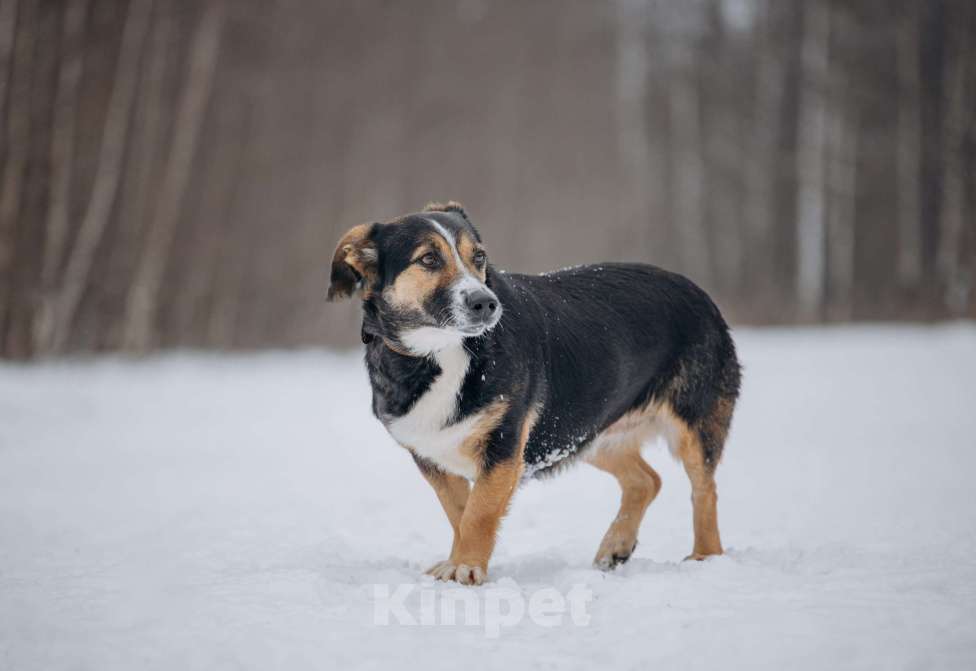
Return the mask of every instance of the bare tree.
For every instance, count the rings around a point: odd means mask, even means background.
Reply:
[[[829,73],[826,105],[827,179],[827,253],[828,315],[831,319],[846,320],[852,317],[855,264],[856,201],[858,142],[857,103],[851,92],[851,74],[845,68],[831,67]],[[833,20],[833,31],[837,41],[848,40],[853,30],[853,18],[839,13]]]
[[[621,213],[622,218],[631,226],[643,231],[648,227],[642,225],[652,208],[650,202],[654,192],[645,181],[652,173],[650,150],[651,144],[647,128],[647,108],[649,70],[651,59],[647,46],[647,19],[649,4],[646,0],[617,0],[615,14],[617,34],[616,62],[615,71],[618,150],[622,158],[626,193],[626,208]]]
[[[69,233],[69,216],[74,160],[78,90],[83,68],[83,38],[89,0],[70,0],[65,7],[63,17],[62,50],[54,109],[53,134],[50,153],[51,169],[50,191],[43,254],[41,261],[41,300],[35,317],[33,337],[35,351],[44,352],[49,348],[54,333],[56,314],[56,283]]]
[[[897,210],[899,243],[897,264],[899,280],[905,286],[913,286],[919,281],[922,269],[921,258],[919,188],[919,162],[922,138],[920,125],[919,44],[917,5],[910,3],[901,3],[898,19],[897,48],[897,102],[898,126],[897,141],[898,206]]]
[[[773,0],[765,0],[757,10],[757,26],[754,33],[755,38],[755,88],[752,96],[752,113],[749,119],[749,147],[744,157],[747,172],[745,215],[747,249],[758,258],[766,257],[774,253],[774,236],[777,226],[777,190],[781,157],[780,138],[783,133],[782,120],[786,89],[786,64],[777,43],[777,35],[781,29],[775,20],[778,12],[783,12],[783,5]],[[769,272],[769,268],[753,263],[743,268],[749,292],[768,285],[760,274]]]
[[[797,297],[799,312],[802,318],[809,320],[820,318],[822,309],[825,275],[826,210],[825,160],[826,136],[826,113],[828,102],[825,98],[824,89],[828,77],[831,10],[828,4],[808,3],[804,5],[804,19],[802,49],[803,65],[799,129],[799,149],[797,157],[797,170],[800,180],[797,202]]]
[[[175,232],[199,132],[206,109],[218,55],[224,11],[222,3],[212,3],[207,7],[197,28],[190,49],[188,78],[182,95],[175,123],[175,132],[162,182],[155,212],[138,269],[127,299],[126,326],[123,338],[124,345],[137,351],[146,350],[151,343],[153,321],[156,315],[159,288]]]
[[[943,126],[943,152],[945,164],[943,175],[941,236],[937,260],[940,275],[944,278],[946,303],[953,314],[961,315],[966,308],[971,279],[960,273],[960,254],[964,229],[965,194],[964,190],[966,181],[963,144],[967,128],[971,124],[976,96],[971,95],[975,73],[971,59],[967,58],[968,44],[973,26],[967,15],[971,16],[972,7],[967,4],[958,8],[948,32],[947,50],[949,54],[945,92],[945,120]]]
[[[705,215],[705,176],[704,147],[699,86],[697,79],[697,55],[693,43],[694,35],[683,35],[675,46],[675,74],[669,92],[669,103],[674,173],[673,222],[678,234],[679,247],[685,271],[694,275],[704,284],[710,284],[711,264],[708,252]]]
[[[0,110],[6,109],[6,104],[10,82],[11,63],[13,55],[18,9],[18,0],[4,0],[0,5]]]
[[[0,341],[7,350],[6,341],[16,297],[13,276],[13,265],[15,260],[17,240],[17,222],[21,207],[22,188],[30,147],[30,132],[31,128],[30,101],[31,72],[34,54],[34,19],[37,6],[36,1],[22,0],[24,2],[4,8],[4,21],[17,22],[16,38],[8,52],[10,64],[0,76],[5,76],[10,72],[9,85],[4,87],[7,104],[2,181],[0,185],[0,302]]]
[[[73,246],[70,250],[60,285],[51,350],[55,352],[64,351],[80,300],[87,285],[96,250],[108,223],[121,175],[121,166],[125,149],[125,142],[131,119],[131,108],[138,80],[139,63],[150,21],[152,0],[132,0],[126,18],[108,111],[103,132],[97,172],[88,205]]]
[[[742,160],[747,142],[742,131],[747,107],[740,92],[744,82],[739,55],[734,43],[736,30],[723,10],[722,0],[709,0],[706,5],[705,33],[701,44],[702,60],[699,66],[704,143],[702,148],[707,187],[704,201],[706,234],[708,238],[711,282],[716,286],[728,287],[732,294],[742,285],[745,246],[743,238],[747,234],[743,220],[745,208],[745,183],[748,178],[742,175]]]
[[[240,165],[243,154],[243,143],[239,141],[243,127],[243,111],[238,107],[229,105],[218,110],[218,137],[214,138],[214,149],[209,156],[215,167],[206,171],[209,178],[201,196],[200,211],[205,220],[213,223],[209,226],[199,228],[192,237],[193,247],[191,252],[195,260],[183,274],[185,280],[180,290],[181,300],[175,307],[174,328],[184,339],[197,334],[198,313],[202,311],[211,295],[218,264],[213,262],[220,257],[221,246],[227,244],[223,234],[227,231],[226,218],[240,178]]]

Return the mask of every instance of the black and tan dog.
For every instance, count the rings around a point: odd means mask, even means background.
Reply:
[[[603,539],[594,562],[605,570],[627,560],[634,549],[643,514],[660,489],[660,477],[640,456],[641,443],[662,434],[686,471],[692,486],[694,545],[691,559],[722,553],[717,521],[714,470],[721,456],[739,388],[740,369],[728,327],[711,299],[687,278],[644,264],[605,263],[535,276],[506,273],[491,267],[479,234],[459,204],[429,204],[424,212],[352,228],[338,243],[331,270],[330,300],[361,293],[364,316],[362,334],[373,395],[373,412],[399,443],[408,449],[439,499],[455,532],[449,558],[428,570],[437,578],[475,585],[485,580],[499,524],[521,479],[553,472],[579,458],[615,476],[623,492],[619,512]]]

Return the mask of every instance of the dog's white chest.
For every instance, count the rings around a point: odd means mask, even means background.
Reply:
[[[411,449],[418,455],[433,462],[447,471],[468,478],[476,477],[478,469],[474,458],[462,451],[463,442],[472,432],[480,416],[476,414],[448,427],[448,422],[457,410],[458,398],[470,361],[468,353],[459,345],[437,352],[434,356],[442,371],[427,391],[414,405],[408,413],[395,419],[387,425],[388,432],[401,444]]]

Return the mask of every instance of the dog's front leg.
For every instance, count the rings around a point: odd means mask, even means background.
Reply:
[[[505,461],[494,464],[479,475],[474,484],[461,518],[459,543],[455,546],[450,562],[453,566],[446,570],[444,575],[438,575],[443,579],[455,580],[460,583],[477,585],[483,583],[487,577],[487,566],[495,545],[497,532],[502,518],[506,513],[522,472],[521,453]]]
[[[507,509],[521,472],[521,464],[515,470],[509,462],[497,464],[479,476],[470,492],[467,480],[456,475],[448,474],[429,462],[415,457],[422,473],[435,491],[453,528],[454,536],[450,557],[428,569],[427,573],[441,580],[456,580],[464,584],[482,584],[487,574],[487,564],[493,549],[499,524]]]
[[[495,430],[482,447],[481,454],[484,465],[475,481],[461,518],[459,542],[455,546],[450,562],[454,566],[438,576],[442,579],[455,580],[463,584],[481,584],[486,580],[488,563],[494,549],[499,525],[506,512],[523,473],[525,447],[538,416],[538,409],[534,407],[518,420],[510,416]]]
[[[428,461],[414,457],[425,476],[434,488],[454,528],[455,534],[450,558],[432,567],[427,573],[441,580],[454,580],[463,584],[482,584],[487,577],[487,566],[495,545],[497,532],[523,472],[525,445],[539,413],[534,408],[519,419],[509,415],[497,423],[493,423],[487,431],[471,443],[471,452],[483,464],[469,493],[466,481],[442,471]]]
[[[413,458],[424,477],[434,490],[451,525],[453,532],[453,539],[450,558],[454,557],[459,547],[461,521],[469,495],[470,487],[468,480],[460,476],[448,473],[432,462],[423,458],[412,452]],[[427,574],[440,578],[441,574],[454,569],[450,559],[439,563],[428,569]]]

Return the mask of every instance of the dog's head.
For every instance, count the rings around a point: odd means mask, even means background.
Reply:
[[[407,215],[388,223],[361,224],[348,231],[338,243],[332,263],[329,300],[348,297],[359,291],[364,303],[364,333],[378,335],[419,355],[432,353],[460,342],[465,338],[484,334],[498,323],[503,310],[496,295],[489,287],[487,254],[478,233],[459,204],[451,202],[446,204],[430,203],[422,213]]]

